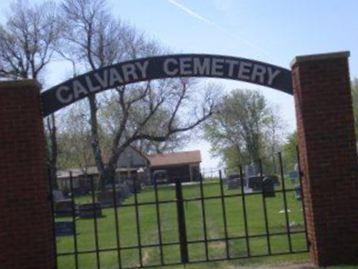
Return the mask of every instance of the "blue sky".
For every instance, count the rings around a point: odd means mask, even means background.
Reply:
[[[114,15],[130,23],[174,52],[223,54],[250,58],[282,66],[288,68],[291,60],[298,55],[347,50],[351,51],[350,64],[351,77],[358,77],[358,22],[357,18],[358,10],[358,1],[352,0],[298,0],[294,1],[280,0],[263,1],[258,0],[114,0],[108,0]],[[289,131],[295,129],[295,119],[293,97],[277,91],[244,83],[220,80],[228,91],[233,88],[247,88],[260,90],[274,107],[278,107]],[[185,148],[202,150],[204,167],[213,167],[218,164],[218,160],[210,157],[208,144],[202,141],[194,141]],[[62,80],[63,74],[51,74],[52,85]],[[1,10],[7,7],[11,1],[1,0],[0,5]]]

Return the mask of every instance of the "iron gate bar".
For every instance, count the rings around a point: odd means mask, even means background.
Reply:
[[[224,195],[224,198],[228,198],[239,197],[244,196],[240,193],[235,193],[237,194],[228,194]],[[205,200],[212,200],[219,199],[223,196],[219,195],[216,195],[212,196],[206,196],[204,199]],[[196,197],[194,198],[187,198],[182,200],[186,202],[198,201],[202,200],[202,198],[200,197]],[[262,194],[261,190],[259,193],[258,191],[256,192],[246,193],[243,195],[248,196],[262,195]],[[284,191],[280,190],[276,190],[275,192],[277,193],[290,192],[295,192],[295,189],[288,189]],[[164,200],[161,202],[168,203],[172,203],[176,201],[177,200]],[[146,205],[147,203],[145,204],[140,204],[142,205]]]
[[[158,188],[156,180],[156,178],[153,183],[154,185],[155,196],[156,212],[157,223],[158,237],[159,244],[160,250],[160,255],[161,265],[164,265],[163,245],[162,239],[161,222],[160,212],[159,201]]]
[[[279,164],[280,168],[280,174],[282,183],[283,197],[284,207],[285,213],[285,217],[287,233],[289,248],[290,251],[292,251],[292,245],[290,231],[290,226],[288,210],[287,203],[287,198],[285,190],[285,181],[283,167],[282,157],[281,153],[278,153]]]
[[[223,184],[222,173],[220,169],[219,172],[219,181],[220,185],[221,201],[223,217],[224,229],[225,241],[226,251],[226,255],[227,259],[230,259],[229,247],[228,236],[227,225],[226,210],[224,193]]]
[[[209,255],[207,237],[207,230],[206,215],[205,202],[204,200],[205,198],[203,186],[203,179],[201,175],[201,173],[199,177],[200,183],[199,181],[200,186],[200,190],[201,206],[202,212],[203,228],[203,232],[205,244],[205,256],[207,261],[209,261]]]
[[[284,252],[279,252],[273,253],[269,256],[278,256],[290,254],[298,254],[307,253],[307,250],[298,250],[296,251],[291,251],[293,252],[288,251]],[[269,255],[265,254],[256,254],[258,255],[247,256],[243,256],[233,257],[232,256],[230,260],[235,260],[253,258],[257,258],[266,257]],[[211,260],[210,258],[209,262],[211,262],[227,261],[227,259],[226,258],[212,258]],[[143,268],[147,268],[162,267],[162,265],[160,264],[152,264],[147,266],[141,267]],[[194,260],[189,262],[191,264],[203,263],[208,262],[208,261],[204,260]],[[174,263],[167,264],[167,266],[171,265],[169,266],[183,265],[183,263],[179,262],[172,262]],[[134,269],[138,268],[137,266],[135,267],[123,267],[123,269]]]
[[[143,260],[142,253],[141,234],[140,228],[139,211],[138,204],[137,185],[136,177],[133,177],[134,191],[135,210],[136,225],[137,231],[137,237],[139,256],[139,262],[141,267],[143,267],[143,263],[142,258]]]
[[[240,240],[245,239],[245,236],[231,236],[233,237],[228,237],[228,240]],[[264,233],[260,234],[250,235],[249,238],[255,238],[266,237],[267,233]],[[204,242],[204,240],[203,240],[191,240],[186,242],[189,244],[200,243]],[[269,235],[274,236],[279,236],[286,235],[286,232],[276,232]],[[208,239],[208,242],[213,242],[222,241],[225,239],[223,238],[214,238],[212,239]],[[304,230],[299,230],[297,231],[293,231],[290,233],[295,234],[299,234],[304,233]]]
[[[194,197],[196,198],[183,198],[183,202],[199,201],[203,199],[204,198],[198,197]],[[236,194],[228,194],[224,195],[225,198],[240,197],[242,196],[241,192]],[[138,202],[138,206],[154,205],[157,203],[154,201],[152,202]],[[216,199],[220,199],[222,197],[219,195],[215,195],[213,196],[205,196],[204,200]],[[176,203],[175,199],[171,200],[162,200],[158,201],[159,204]],[[135,203],[125,203],[127,204],[122,204],[118,206],[120,207],[135,207]],[[245,196],[248,196],[261,194],[261,192],[254,192],[250,193],[245,193]],[[285,192],[293,192],[296,190],[294,189],[286,189]],[[279,190],[274,191],[277,193],[282,193],[285,191]]]
[[[302,176],[300,160],[300,154],[298,146],[296,146],[296,153],[298,168],[298,173],[301,190],[301,199],[303,215],[304,224],[305,230],[306,246],[307,250],[309,249],[310,245],[310,243],[307,232],[307,225],[305,215],[306,217],[305,210],[306,210],[305,205],[303,191]]]
[[[94,181],[93,176],[90,176],[91,192],[92,198],[92,202],[94,221],[95,239],[96,257],[97,264],[97,268],[100,269],[100,260],[99,251],[98,232],[97,213],[97,209],[95,205],[95,196]]]
[[[177,242],[173,242],[163,243],[163,246],[173,246],[180,245],[180,241],[175,241]],[[100,252],[104,252],[115,251],[118,249],[114,247],[112,248],[104,248],[97,250]],[[121,250],[129,250],[138,249],[138,245],[133,245],[135,246],[131,246],[121,247]],[[266,233],[262,233],[264,234],[258,234],[250,235],[249,238],[259,238],[266,237]],[[97,251],[95,250],[85,250],[83,251],[78,251],[78,254],[89,254],[94,253]],[[229,237],[228,240],[241,240],[245,239],[245,236],[232,236],[234,237]],[[186,242],[188,243],[186,244],[192,244],[203,243],[206,241],[202,240],[191,240]],[[141,246],[143,247],[141,248],[150,248],[157,247],[160,245],[156,244],[145,244]],[[225,239],[223,238],[212,238],[214,239],[210,239],[206,240],[210,243],[213,242],[223,241]],[[65,252],[63,253],[58,253],[58,256],[62,256],[73,255],[76,253],[74,252]],[[286,235],[286,232],[275,232],[277,233],[272,233],[269,235],[274,236],[279,236]],[[291,234],[304,234],[306,230],[298,230],[296,231],[291,231]],[[307,251],[307,249],[304,250]]]
[[[278,256],[290,254],[299,254],[308,252],[305,250],[301,250],[303,251],[285,252],[272,253],[271,256]],[[238,257],[233,257],[229,260],[235,260],[253,258],[260,258],[269,256],[265,254],[264,254],[260,254],[258,255],[254,255],[250,257],[244,257],[246,256]],[[209,262],[216,262],[227,261],[227,259],[225,258],[212,258],[214,259],[210,259]],[[205,260],[194,260],[189,262],[191,263],[189,264],[195,264],[208,262]],[[175,262],[167,265],[174,266],[183,265],[183,263],[179,262]],[[155,265],[148,265],[147,268],[155,268],[160,267],[163,265],[157,264]],[[122,269],[136,269],[139,267],[126,267]]]
[[[239,194],[224,195],[225,198],[240,197],[244,196],[261,195],[261,192],[256,192],[252,193],[247,193],[243,195]],[[183,201],[189,201],[187,202],[194,201],[204,200],[211,199],[217,199],[222,197],[220,196],[208,196],[203,199],[199,198],[193,198],[183,199]],[[147,202],[143,203],[139,203],[137,204],[142,206],[145,205],[155,204],[155,202]],[[163,202],[170,203],[175,203],[178,201],[176,200],[168,200]],[[294,189],[288,189],[284,191],[287,192],[293,192],[296,190]],[[280,193],[284,192],[282,190],[277,190],[276,192]],[[120,207],[125,207],[129,205],[127,204],[125,205],[120,205]],[[274,233],[270,233],[270,235],[275,235]],[[249,237],[253,236],[254,235],[250,235]],[[162,244],[165,245],[165,243]],[[145,246],[143,245],[142,245],[143,247]]]
[[[245,194],[244,187],[244,183],[242,167],[243,166],[239,165],[239,169],[241,185],[241,192],[243,212],[244,220],[245,239],[246,241],[247,254],[249,257],[251,256],[249,239],[249,235],[247,219],[247,212]]]
[[[263,175],[262,162],[260,158],[259,163],[259,170],[260,176],[262,183],[262,192],[261,190],[262,196],[262,200],[264,213],[264,217],[266,234],[267,244],[268,253],[270,256],[271,252],[271,248],[270,237],[268,221],[267,211],[266,198],[264,192],[264,188]]]
[[[76,222],[76,218],[75,213],[76,215],[75,208],[74,190],[73,185],[73,177],[72,172],[71,170],[69,174],[70,178],[70,182],[71,200],[72,214],[73,232],[73,237],[75,253],[75,268],[78,269],[78,249],[77,241]]]
[[[56,223],[54,208],[54,204],[53,191],[54,191],[53,187],[53,183],[50,176],[49,177],[49,189],[50,193],[48,198],[50,203],[51,212],[52,218],[53,239],[53,244],[55,260],[55,269],[57,269],[58,264],[57,253],[57,249],[56,230],[56,226],[55,221]]]
[[[188,248],[186,231],[185,214],[183,200],[182,188],[181,183],[179,179],[176,179],[175,184],[176,190],[177,210],[177,214],[178,228],[179,234],[180,248],[181,260],[184,264],[189,262]]]
[[[117,253],[118,265],[120,269],[122,268],[122,264],[120,248],[120,242],[119,223],[118,218],[117,199],[117,195],[115,181],[113,178],[112,183],[112,190],[114,213],[115,223],[116,227],[115,229],[116,235]]]

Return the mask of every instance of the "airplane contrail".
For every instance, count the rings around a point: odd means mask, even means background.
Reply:
[[[181,4],[174,0],[167,0],[169,3],[177,7],[189,15],[201,21],[211,25],[216,25],[213,22],[197,13],[193,11],[187,7]]]
[[[184,5],[180,3],[176,0],[165,0],[169,3],[179,9],[183,11],[188,15],[202,22],[214,27],[222,32],[228,36],[238,41],[242,42],[248,46],[258,51],[267,57],[271,58],[271,57],[268,52],[267,52],[262,48],[254,44],[250,41],[243,38],[237,36],[233,34],[223,27],[217,24],[211,20],[203,16]]]

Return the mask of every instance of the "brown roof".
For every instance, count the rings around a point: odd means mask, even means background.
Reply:
[[[154,154],[148,155],[149,160],[152,167],[161,166],[176,165],[185,164],[196,163],[200,163],[201,161],[201,155],[200,150],[196,150],[194,151],[187,151],[168,153]]]

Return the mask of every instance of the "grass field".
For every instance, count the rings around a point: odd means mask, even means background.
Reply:
[[[120,241],[120,247],[138,246],[137,228],[140,232],[141,245],[158,244],[158,231],[155,205],[141,205],[139,209],[139,228],[136,224],[135,206],[118,207],[118,214]],[[250,238],[249,245],[253,256],[265,255],[268,251],[264,216],[262,194],[246,196],[247,216],[249,236],[262,235]],[[113,250],[100,252],[99,257],[101,268],[118,268],[118,256],[116,239],[115,216],[113,208],[103,209],[103,217],[98,219],[98,243],[100,249],[111,249]],[[85,253],[95,250],[94,219],[78,219],[76,222],[78,251],[83,253],[78,256],[79,268],[96,268],[96,253]],[[225,233],[222,212],[222,202],[220,198],[205,200],[207,235],[208,239],[225,238]],[[227,217],[227,232],[230,237],[245,236],[242,198],[238,196],[224,199]],[[204,238],[201,201],[185,202],[186,225],[188,241],[202,240]],[[177,212],[175,203],[162,203],[160,209],[162,238],[163,243],[178,242]],[[286,232],[285,214],[281,212],[284,207],[282,193],[276,193],[276,197],[266,198],[269,233],[275,233]],[[226,258],[226,243],[228,244],[230,256],[234,257],[247,256],[246,239],[234,239],[227,242],[225,240],[213,241],[208,244],[209,259]],[[278,263],[290,261],[303,262],[307,261],[307,253],[267,257],[234,260],[212,263],[209,267],[226,268],[230,265],[265,263]],[[293,192],[287,192],[287,204],[290,211],[289,215],[292,231],[304,230],[303,215],[301,202],[296,200]],[[160,264],[160,247],[143,247],[142,252],[142,263],[146,266]],[[127,249],[120,252],[122,267],[135,267],[140,264],[139,253],[138,249]],[[288,235],[274,235],[269,237],[272,253],[288,252]],[[164,261],[166,264],[180,262],[180,254],[179,245],[163,246]],[[74,241],[72,236],[57,237],[57,253],[74,252]],[[205,259],[205,243],[194,243],[189,245],[190,262]],[[305,233],[291,234],[292,251],[301,251],[306,249]],[[220,185],[217,181],[204,184],[204,197],[220,195]],[[159,201],[175,199],[175,188],[169,186],[159,187]],[[74,255],[58,256],[58,264],[60,269],[75,268]],[[183,186],[184,199],[188,199],[200,196],[199,184]],[[146,187],[138,196],[138,202],[147,202],[156,200],[152,187]],[[90,196],[76,198],[76,204],[91,202]],[[208,264],[187,265],[187,268],[208,268]],[[238,194],[241,190],[229,190],[225,187],[225,195]],[[134,203],[134,195],[126,200],[124,204]],[[182,268],[182,266],[176,266],[170,268]]]

